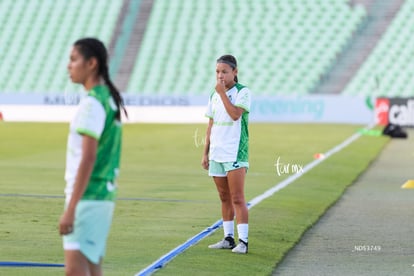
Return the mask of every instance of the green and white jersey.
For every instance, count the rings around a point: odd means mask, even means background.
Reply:
[[[86,135],[94,138],[98,141],[97,156],[90,180],[83,196],[83,199],[103,200],[114,200],[116,195],[117,188],[115,182],[119,172],[119,168],[121,151],[122,127],[121,123],[116,118],[117,107],[107,87],[98,85],[93,88],[80,102],[75,116],[71,123],[67,145],[67,152],[65,177],[66,183],[65,194],[69,199],[73,191],[73,187],[82,156],[82,135]]]
[[[213,125],[211,131],[210,140],[209,159],[218,162],[233,162],[237,161],[242,162],[248,162],[248,118],[251,102],[251,93],[248,88],[238,83],[236,83],[233,87],[226,92],[226,94],[232,104],[245,110],[245,111],[239,119],[235,121],[228,114],[221,99],[219,94],[215,91],[210,97],[206,113],[206,117],[213,119]]]

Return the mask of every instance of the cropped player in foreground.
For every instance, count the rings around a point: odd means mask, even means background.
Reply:
[[[102,260],[105,253],[106,243],[112,219],[117,188],[115,182],[119,172],[122,132],[120,109],[124,109],[121,96],[109,78],[107,60],[107,51],[102,42],[93,38],[84,38],[75,42],[71,50],[68,70],[71,80],[75,83],[83,85],[88,94],[80,102],[75,116],[70,125],[67,147],[66,168],[65,175],[66,185],[65,192],[66,196],[64,212],[60,219],[59,226],[59,231],[63,238],[63,244],[65,256],[65,267],[66,275],[91,275],[95,276],[102,275]]]
[[[248,159],[248,116],[251,100],[251,94],[248,88],[238,83],[237,72],[237,60],[232,55],[224,55],[217,60],[216,69],[216,76],[217,82],[214,93],[210,96],[206,114],[209,120],[206,136],[206,141],[202,161],[202,166],[209,171],[209,176],[213,177],[221,201],[224,235],[224,239],[215,244],[210,245],[209,248],[218,249],[232,249],[232,252],[244,254],[248,253],[248,213],[244,193],[245,176],[249,166]],[[236,217],[237,229],[239,241],[237,245],[234,239],[234,217]]]

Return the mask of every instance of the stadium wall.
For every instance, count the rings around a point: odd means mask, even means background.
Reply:
[[[361,97],[338,95],[309,95],[305,96],[277,96],[272,97],[258,96],[252,100],[250,122],[305,123],[334,123],[357,124],[370,124],[375,120],[371,100]],[[208,97],[202,96],[142,96],[127,95],[124,97],[130,118],[125,122],[136,123],[198,123],[207,121],[204,115]],[[76,105],[80,99],[79,95],[68,97],[60,95],[41,95],[20,96],[0,95],[0,110],[4,121],[55,122],[69,122],[76,109]]]

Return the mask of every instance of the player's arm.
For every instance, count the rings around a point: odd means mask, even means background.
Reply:
[[[231,103],[226,94],[226,89],[223,83],[217,83],[216,87],[216,91],[217,91],[221,98],[226,111],[233,120],[235,121],[239,119],[241,117],[245,110],[243,108],[239,107],[236,106]]]
[[[66,210],[62,216],[60,220],[59,229],[60,234],[64,235],[72,232],[75,215],[76,206],[79,201],[82,197],[85,191],[91,176],[92,172],[96,159],[96,154],[98,145],[98,141],[90,136],[86,135],[83,135],[82,142],[82,156],[75,181],[74,188],[71,198]]]
[[[209,165],[209,157],[210,141],[211,129],[213,125],[213,119],[211,118],[210,117],[206,133],[204,149],[203,153],[202,162],[202,166],[204,169],[208,169]]]
[[[236,121],[241,117],[245,110],[243,108],[239,107],[233,105],[225,94],[223,96],[220,94],[222,100],[226,111],[233,120]]]

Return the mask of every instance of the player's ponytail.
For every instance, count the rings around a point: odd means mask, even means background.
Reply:
[[[224,55],[220,57],[219,57],[216,62],[219,63],[224,63],[228,64],[234,71],[237,67],[237,61],[235,57],[231,55]],[[238,79],[237,74],[234,78],[234,80],[237,84],[238,83]]]
[[[77,40],[74,44],[74,46],[78,47],[79,51],[84,57],[87,60],[93,57],[97,58],[98,66],[98,73],[103,79],[105,83],[108,87],[110,91],[112,97],[118,109],[116,115],[116,119],[120,121],[121,117],[120,110],[122,109],[125,115],[128,116],[127,112],[124,106],[122,97],[120,93],[111,80],[110,81],[108,66],[108,54],[106,48],[103,43],[99,40],[95,38],[84,38]]]
[[[105,83],[109,88],[111,94],[118,108],[117,115],[116,113],[116,117],[119,121],[121,119],[120,113],[120,109],[121,107],[126,117],[128,117],[128,116],[127,112],[124,106],[123,100],[121,95],[117,88],[116,88],[110,79],[109,74],[108,66],[106,65],[104,65],[102,76],[105,82]]]

